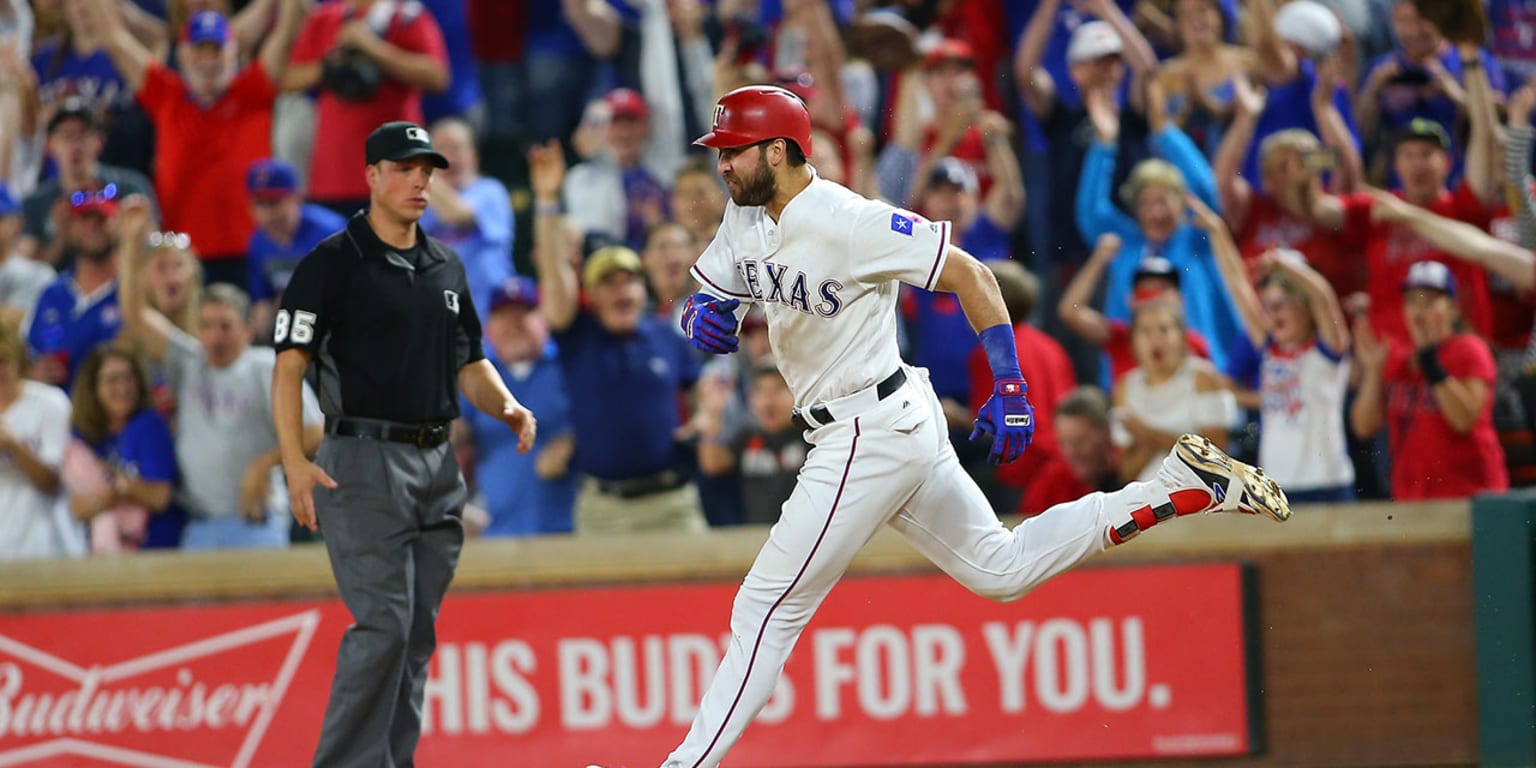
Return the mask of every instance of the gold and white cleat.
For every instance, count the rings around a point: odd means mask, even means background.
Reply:
[[[1239,512],[1249,514],[1263,514],[1278,522],[1283,522],[1290,518],[1291,512],[1285,493],[1276,482],[1265,474],[1263,470],[1232,458],[1206,438],[1193,434],[1184,434],[1177,440],[1174,452],[1178,459],[1196,474],[1202,485],[1214,494],[1217,504],[1209,512]]]

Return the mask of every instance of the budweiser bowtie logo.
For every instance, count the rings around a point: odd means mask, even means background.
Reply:
[[[111,664],[83,666],[0,634],[0,767],[35,764],[60,764],[68,756],[139,768],[247,768],[278,708],[320,622],[319,610],[311,610]]]

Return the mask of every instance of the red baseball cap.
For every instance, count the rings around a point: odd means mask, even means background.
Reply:
[[[118,196],[119,192],[117,185],[110,183],[100,187],[75,191],[69,197],[72,215],[81,216],[92,213],[110,217],[117,213],[119,206]]]
[[[648,118],[649,109],[644,97],[636,91],[628,88],[617,88],[607,93],[603,98],[607,104],[614,118],[627,117],[643,120]]]
[[[931,68],[949,62],[958,62],[973,66],[975,58],[972,46],[964,40],[956,38],[943,38],[928,51],[924,59],[924,68]]]

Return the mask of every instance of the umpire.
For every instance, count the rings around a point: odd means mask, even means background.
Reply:
[[[320,242],[296,267],[275,318],[273,337],[278,354],[273,383],[273,408],[294,517],[311,530],[321,529],[340,594],[355,621],[343,637],[314,766],[411,767],[419,736],[426,669],[435,647],[435,617],[455,570],[463,539],[461,516],[467,489],[448,440],[450,422],[459,415],[457,389],[476,408],[507,423],[520,436],[519,449],[527,452],[535,438],[535,418],[510,393],[482,351],[480,326],[461,261],[453,250],[422,232],[417,225],[429,202],[434,170],[449,167],[423,127],[395,121],[378,127],[365,141],[370,207],[352,217],[344,230]],[[314,464],[304,457],[301,439],[301,383],[310,364],[327,427]]]

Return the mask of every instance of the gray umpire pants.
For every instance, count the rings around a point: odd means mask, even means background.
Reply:
[[[407,768],[414,765],[414,753],[419,739],[427,667],[436,645],[435,623],[441,602],[451,582],[464,538],[461,516],[467,492],[455,455],[447,443],[426,450],[407,444],[328,435],[319,448],[317,462],[339,485],[334,491],[316,485],[314,495],[317,517],[341,597],[355,621],[341,639],[333,683],[314,764],[316,768]]]

